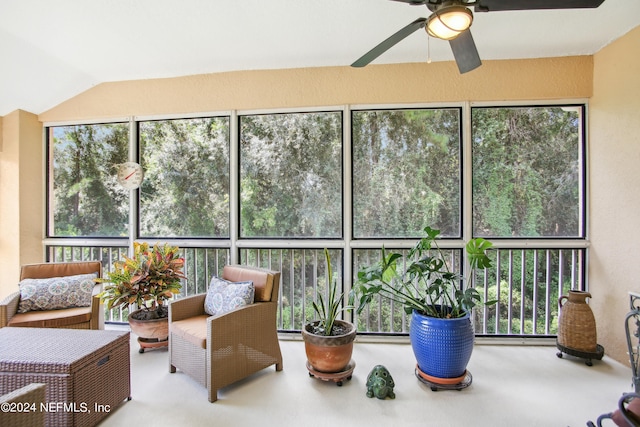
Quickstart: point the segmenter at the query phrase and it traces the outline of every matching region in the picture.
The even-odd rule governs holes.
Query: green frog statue
[[[388,397],[393,400],[395,397],[393,390],[395,384],[391,375],[384,365],[376,365],[369,374],[367,378],[367,384],[366,382],[367,390],[366,395],[371,398],[375,396],[379,399],[384,399]]]

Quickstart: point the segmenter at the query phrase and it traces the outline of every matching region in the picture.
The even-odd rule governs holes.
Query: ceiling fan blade
[[[541,9],[563,9],[586,8],[598,8],[605,0],[479,0],[475,6],[475,12],[508,11]]]
[[[419,29],[425,27],[426,18],[419,18],[401,29],[385,40],[376,46],[352,64],[350,65],[353,67],[364,67],[392,47]]]
[[[470,31],[467,29],[454,39],[450,40],[449,41],[453,54],[461,74],[471,71],[478,67],[482,64],[474,41]]]

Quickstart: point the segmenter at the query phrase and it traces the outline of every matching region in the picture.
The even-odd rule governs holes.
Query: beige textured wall
[[[629,311],[628,291],[640,292],[640,264],[637,259],[640,249],[633,246],[640,240],[640,137],[640,26],[594,55],[594,93],[590,103],[590,162],[590,234],[591,244],[589,264],[589,282],[592,298],[591,305],[595,315],[598,328],[598,341],[605,347],[605,353],[622,362],[628,362],[624,324],[624,316]]]
[[[0,283],[0,299],[17,289],[20,264],[39,262],[43,260],[42,242],[43,232],[43,194],[42,127],[36,115],[18,110],[2,118],[2,148],[0,152],[0,269],[2,276]]]
[[[20,264],[19,257],[19,226],[20,222],[19,215],[19,178],[19,145],[10,141],[17,141],[19,133],[19,112],[14,112],[3,117],[3,147],[0,153],[0,270],[4,272],[5,277],[0,282],[0,298],[15,290],[18,276],[17,272]]]
[[[43,133],[42,123],[38,119],[36,115],[26,112],[20,111],[20,134],[19,138],[20,152],[20,229],[20,256],[21,264],[40,262],[44,261],[44,256],[42,242],[44,235],[44,168]]]
[[[592,93],[592,56],[509,61],[487,61],[477,70],[460,76],[454,62],[425,64],[371,65],[363,68],[339,67],[249,71],[199,75],[176,78],[108,83],[101,84],[41,114],[39,118],[42,122],[128,116],[179,113],[196,113],[236,109],[240,110],[379,103],[383,104],[464,101],[528,100],[590,97]]]

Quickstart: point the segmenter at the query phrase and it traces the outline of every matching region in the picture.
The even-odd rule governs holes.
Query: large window
[[[461,123],[459,109],[423,109],[419,110],[392,110],[356,111],[352,113],[353,151],[353,208],[354,238],[385,238],[422,237],[426,226],[439,228],[445,237],[459,237],[461,233],[461,168],[460,147]]]
[[[583,176],[582,107],[557,107],[477,108],[472,109],[473,165],[473,228],[475,236],[520,238],[541,237],[583,237]]]
[[[140,237],[206,237],[229,238],[229,117],[213,117],[209,118],[151,121],[139,122],[141,161],[145,174],[140,194]]]
[[[181,296],[205,292],[209,281],[229,263],[244,263],[281,271],[278,326],[282,331],[297,332],[313,317],[312,302],[327,289],[323,248],[329,249],[337,280],[347,294],[360,267],[377,262],[382,246],[407,254],[426,225],[441,230],[451,269],[459,272],[466,264],[464,245],[471,237],[486,237],[494,242],[493,267],[477,274],[475,283],[485,298],[499,303],[473,312],[477,335],[552,336],[557,332],[557,298],[571,289],[586,289],[586,228],[585,105],[473,106],[469,105],[382,107],[372,106],[292,112],[234,112],[195,118],[151,118],[124,123],[47,126],[49,158],[48,183],[48,252],[49,260],[102,259],[106,270],[125,253],[133,240],[159,241],[171,240],[182,248],[188,279]],[[359,316],[353,317],[361,334],[408,334],[410,318],[400,306],[379,297]],[[146,176],[139,190],[124,190],[115,182],[116,166],[130,159],[139,159]],[[107,319],[126,319],[126,312],[108,314]]]
[[[308,113],[240,116],[240,122],[240,206],[241,210],[240,237],[277,237],[337,238],[342,236],[342,114],[338,112]]]
[[[62,237],[115,237],[128,235],[128,218],[129,205],[128,192],[119,186],[116,181],[116,165],[127,161],[129,138],[129,123],[113,123],[111,124],[98,124],[48,127],[47,132],[49,165],[48,178],[48,196],[49,202],[47,235]]]

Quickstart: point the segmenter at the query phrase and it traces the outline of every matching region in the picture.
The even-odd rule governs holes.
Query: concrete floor
[[[303,343],[299,340],[281,339],[284,367],[281,373],[271,367],[218,392],[219,401],[208,403],[206,389],[180,371],[169,374],[167,349],[150,350],[141,355],[132,335],[131,350],[132,400],[121,404],[102,422],[101,426],[125,426],[141,423],[156,426],[329,426],[333,425],[356,426],[510,426],[585,426],[588,420],[595,420],[600,414],[614,410],[622,393],[632,391],[630,369],[606,356],[589,367],[582,360],[569,356],[559,359],[554,345],[501,345],[477,343],[468,368],[474,378],[471,386],[461,391],[433,391],[417,379],[414,373],[415,361],[410,345],[406,343],[375,343],[355,342],[353,358],[356,364],[352,379],[342,386],[312,378],[308,374]],[[395,400],[381,400],[366,397],[366,377],[376,364],[385,364],[395,381]]]

